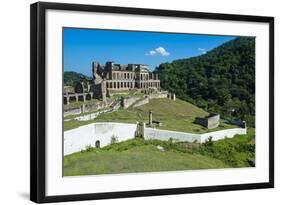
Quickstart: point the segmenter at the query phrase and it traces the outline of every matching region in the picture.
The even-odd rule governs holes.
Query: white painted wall
[[[172,131],[156,129],[152,128],[145,128],[145,139],[156,139],[168,141],[171,138],[173,138],[173,140],[183,141],[194,142],[195,140],[198,142],[202,141],[201,140],[201,136],[198,134],[187,133],[181,132]]]
[[[136,129],[136,124],[103,122],[105,123],[94,123],[76,128],[68,131],[64,131],[64,155],[66,155],[83,150],[89,145],[95,147],[96,141],[100,141],[100,147],[108,146],[111,142],[112,136],[116,137],[119,142],[134,138]],[[152,128],[145,128],[145,139],[155,139],[168,141],[171,137],[172,139],[178,141],[185,141],[192,142],[196,141],[200,143],[204,142],[211,136],[214,141],[225,138],[226,137],[231,138],[237,134],[246,134],[246,129],[240,128],[236,128],[224,130],[202,134],[196,134],[156,129]]]
[[[181,132],[172,131],[155,129],[151,128],[146,128],[145,131],[145,139],[151,139],[168,140],[171,138],[175,139],[179,141],[185,141],[192,142],[196,141],[200,143],[204,143],[210,137],[212,137],[212,140],[215,141],[226,138],[231,138],[238,134],[241,135],[246,134],[247,130],[248,129],[240,128],[236,128],[223,130],[201,134],[197,134]]]
[[[94,123],[88,125],[82,126],[75,129],[64,132],[64,155],[66,155],[83,150],[84,150],[87,145],[92,145],[90,146],[95,147],[95,142],[99,140],[100,142],[100,148],[110,144],[112,136],[116,137],[119,142],[134,138],[136,129],[136,124],[116,123]]]
[[[222,139],[229,138],[231,138],[235,136],[236,135],[242,135],[247,134],[247,128],[231,128],[233,129],[229,129],[217,131],[203,134],[201,134],[201,143],[205,142],[210,137],[212,137],[212,140],[215,141]]]

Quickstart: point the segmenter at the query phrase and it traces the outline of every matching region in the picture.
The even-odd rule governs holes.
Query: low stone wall
[[[107,113],[113,112],[119,109],[120,107],[120,103],[121,105],[120,101],[116,101],[116,103],[109,108],[105,109],[92,113],[83,115],[84,116],[80,116],[73,118],[74,120],[83,121],[91,120],[97,118],[99,115]]]
[[[173,131],[163,130],[151,128],[145,128],[144,140],[145,139],[155,139],[167,141],[171,138],[174,140],[179,141],[184,141],[193,142],[195,141],[200,142],[200,135],[196,134],[188,133]]]
[[[236,135],[243,135],[247,134],[247,128],[234,128],[230,129],[223,130],[207,133],[201,134],[201,141],[199,142],[204,143],[210,137],[212,137],[212,140],[215,141],[222,139],[228,138],[232,138]]]
[[[178,141],[184,141],[193,142],[195,141],[199,143],[203,143],[209,139],[209,137],[212,137],[212,140],[215,141],[226,138],[231,138],[235,136],[236,135],[242,135],[247,134],[247,129],[241,128],[236,128],[223,130],[212,132],[201,134],[197,134],[181,132],[174,131],[162,130],[151,128],[145,128],[144,138],[147,139],[169,140],[171,138]]]
[[[126,109],[127,108],[134,104],[134,103],[140,99],[140,97],[129,97],[125,98],[122,98],[121,101],[122,107]]]
[[[108,99],[107,102],[107,103],[102,102],[98,102],[91,104],[84,104],[79,107],[75,108],[64,109],[64,117],[71,115],[78,115],[82,113],[88,112],[92,112],[97,111],[101,109],[105,109],[111,107],[112,105],[114,110],[115,109],[115,105],[119,103],[120,106],[120,104],[119,100],[115,99],[115,100]],[[121,106],[117,107],[119,108]]]
[[[64,155],[66,155],[83,150],[89,145],[95,147],[98,143],[101,148],[110,144],[113,136],[119,142],[134,138],[136,134],[137,128],[137,124],[121,123],[105,122],[103,123],[94,123],[87,125],[79,127],[75,129],[64,132]],[[215,141],[221,139],[227,138],[231,138],[238,134],[242,135],[247,133],[247,129],[241,128],[236,128],[224,130],[201,134],[196,134],[173,131],[155,129],[153,128],[147,128],[143,127],[140,131],[144,131],[144,139],[153,139],[164,140],[168,141],[171,137],[175,141],[183,141],[203,143],[210,137]]]
[[[69,109],[65,111],[64,112],[64,117],[71,115],[76,115],[81,114],[81,108],[72,108],[74,109]]]
[[[133,108],[144,105],[149,103],[149,98],[147,97],[145,98],[144,99],[139,101],[135,104],[134,103]]]
[[[74,120],[83,121],[91,120],[96,118],[100,115],[106,113],[107,113],[115,111],[114,109],[110,108],[108,109],[107,109],[99,111],[92,113],[77,117],[73,118]]]
[[[148,96],[150,100],[151,99],[165,98],[169,97],[167,95],[167,93],[157,93],[155,94],[151,94]]]

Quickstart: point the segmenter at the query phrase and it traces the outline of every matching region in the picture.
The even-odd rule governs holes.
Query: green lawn
[[[84,175],[107,174],[137,172],[147,172],[166,171],[185,170],[222,168],[255,167],[255,128],[248,128],[248,135],[237,135],[234,137],[216,141],[209,141],[203,144],[186,142],[179,142],[155,140],[145,140],[137,138],[118,143],[114,143],[102,148],[85,147],[85,150],[64,157],[64,176]],[[164,151],[157,150],[157,146],[163,147]]]
[[[247,135],[238,135],[234,137],[216,141],[209,141],[202,144],[196,143],[153,140],[145,140],[137,138],[118,143],[114,143],[103,148],[86,147],[83,151],[71,154],[64,157],[64,176],[84,175],[105,174],[141,172],[171,171],[180,170],[208,169],[249,167],[255,167],[255,128],[249,128]],[[160,151],[156,146],[161,146],[165,151]]]
[[[157,140],[152,143],[148,142],[138,142],[138,140],[130,140],[128,141],[109,146],[101,149],[93,148],[87,151],[72,154],[64,157],[64,175],[67,176],[83,175],[106,174],[122,173],[141,172],[171,171],[180,170],[205,169],[230,167],[222,161],[198,154],[183,153],[172,149],[171,150],[159,151],[156,146]],[[135,142],[135,146],[131,145]],[[163,142],[159,142],[160,145]]]
[[[123,109],[110,113],[103,114],[98,117],[94,120],[84,121],[84,122],[72,120],[73,121],[64,122],[64,131],[78,127],[82,125],[89,124],[95,122],[117,122],[132,123],[136,123],[136,121],[143,122],[148,122],[148,114],[151,109],[153,116],[153,120],[161,121],[162,126],[156,128],[160,129],[178,131],[196,133],[202,133],[224,129],[232,128],[236,126],[227,124],[221,121],[221,125],[217,128],[209,130],[202,126],[194,123],[195,117],[203,117],[209,114],[202,109],[201,109],[185,101],[178,99],[175,101],[163,98],[165,99],[151,99],[149,103],[145,105],[135,108]]]

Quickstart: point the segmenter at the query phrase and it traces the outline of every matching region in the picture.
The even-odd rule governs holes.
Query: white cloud
[[[153,50],[151,50],[147,53],[145,54],[148,56],[169,56],[170,54],[169,52],[164,49],[166,48],[164,48],[160,46],[160,47],[157,48]]]
[[[157,54],[156,51],[152,50],[150,52],[149,50],[149,55],[156,55]]]
[[[198,51],[202,52],[200,53],[202,54],[206,54],[207,52],[206,48],[198,48]]]

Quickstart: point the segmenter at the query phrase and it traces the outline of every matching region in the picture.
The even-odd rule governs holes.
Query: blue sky
[[[141,64],[148,64],[153,71],[160,63],[169,62],[178,59],[201,55],[225,42],[235,38],[230,36],[199,35],[189,34],[174,34],[154,32],[142,32],[122,31],[104,30],[88,29],[64,28],[64,71],[74,71],[91,76],[91,65],[93,61],[97,61],[103,64],[107,61],[114,61],[115,63],[126,64],[132,63]]]

